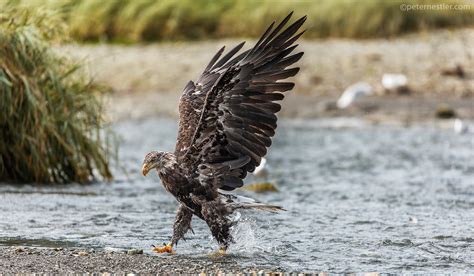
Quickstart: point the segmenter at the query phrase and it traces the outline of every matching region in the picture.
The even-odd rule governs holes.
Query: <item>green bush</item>
[[[469,10],[457,10],[441,9],[401,11],[400,4],[468,4],[465,0],[392,0],[388,1],[372,0],[359,1],[353,0],[320,0],[316,1],[294,0],[279,1],[271,0],[141,0],[28,0],[6,0],[12,5],[27,7],[45,7],[62,12],[63,16],[70,28],[73,38],[84,41],[108,41],[131,42],[185,39],[196,39],[240,36],[255,37],[261,34],[271,21],[282,18],[293,10],[297,16],[308,15],[306,38],[327,37],[369,38],[374,37],[388,37],[410,32],[436,28],[470,26],[474,25],[474,6]]]
[[[112,176],[108,166],[111,153],[110,133],[104,129],[102,104],[97,96],[104,90],[90,81],[81,72],[79,65],[51,50],[48,40],[61,28],[57,21],[50,21],[55,17],[48,14],[39,16],[40,12],[35,11],[35,15],[28,11],[2,10],[0,16],[0,182],[19,182],[59,183],[74,182],[84,183],[92,181],[99,175],[108,181]]]

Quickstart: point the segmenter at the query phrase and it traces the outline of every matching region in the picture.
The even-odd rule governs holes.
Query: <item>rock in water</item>
[[[455,133],[460,134],[464,134],[469,132],[469,128],[467,124],[464,123],[461,119],[457,118],[454,120],[454,124],[453,126]]]
[[[441,75],[446,76],[451,76],[461,78],[461,79],[466,77],[466,74],[462,66],[463,65],[457,64],[455,66],[450,68],[446,68],[441,71]]]
[[[445,104],[443,104],[439,106],[438,107],[435,114],[437,118],[443,119],[447,119],[451,118],[456,117],[456,114],[454,110],[449,106]]]
[[[141,249],[131,249],[127,251],[127,254],[130,255],[136,255],[143,254],[143,250]]]
[[[352,85],[347,88],[346,89],[338,100],[337,103],[337,107],[341,109],[349,107],[352,104],[356,101],[363,96],[372,94],[372,89],[371,85],[365,82],[359,82],[357,83]]]
[[[278,192],[278,190],[277,188],[273,183],[269,182],[259,182],[261,183],[256,183],[247,185],[242,188],[245,190],[256,192],[258,193],[269,192]]]
[[[410,92],[408,88],[408,80],[406,76],[402,74],[384,74],[382,78],[382,85],[386,91],[391,92],[395,92],[401,94],[407,94]]]

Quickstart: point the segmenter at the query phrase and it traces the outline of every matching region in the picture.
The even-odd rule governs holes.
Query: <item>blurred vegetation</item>
[[[104,129],[102,105],[98,96],[104,89],[89,81],[80,70],[80,66],[67,58],[60,56],[51,49],[50,41],[61,35],[61,21],[51,14],[37,10],[30,12],[26,10],[2,9],[0,15],[0,181],[17,182],[63,183],[68,182],[89,182],[99,175],[108,180],[112,177],[109,167],[109,158],[112,154],[109,132]]]
[[[308,15],[306,38],[325,37],[344,37],[355,38],[388,37],[409,32],[437,28],[465,26],[474,24],[474,9],[461,11],[444,9],[436,10],[423,10],[401,11],[400,4],[467,4],[464,0],[392,0],[388,1],[372,0],[359,1],[353,0],[285,1],[263,0],[179,0],[106,0],[3,0],[14,6],[45,7],[61,12],[64,19],[70,27],[71,34],[76,40],[87,41],[140,42],[145,41],[192,39],[243,36],[258,37],[271,21],[282,18],[290,11],[294,10],[297,16]]]

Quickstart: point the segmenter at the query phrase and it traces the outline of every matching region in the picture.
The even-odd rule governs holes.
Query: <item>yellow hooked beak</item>
[[[144,163],[142,167],[142,173],[145,177],[146,176],[151,168],[150,169],[150,164],[148,163]]]

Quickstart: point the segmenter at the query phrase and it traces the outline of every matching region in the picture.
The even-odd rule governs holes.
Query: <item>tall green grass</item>
[[[361,1],[349,0],[202,0],[57,0],[4,0],[16,6],[46,7],[62,12],[63,17],[70,27],[73,38],[84,41],[96,41],[100,40],[130,42],[190,39],[243,36],[258,36],[267,26],[270,21],[284,17],[290,11],[294,10],[297,16],[308,15],[307,32],[305,37],[344,37],[355,38],[388,37],[415,31],[445,27],[472,26],[474,22],[474,5],[468,10],[424,10],[400,11],[400,4],[465,4],[469,1],[457,0],[367,0]]]
[[[107,180],[112,178],[109,168],[109,159],[111,152],[110,136],[104,131],[103,110],[98,96],[104,90],[93,83],[82,74],[78,64],[53,52],[49,42],[60,28],[60,21],[52,21],[53,16],[46,13],[9,10],[1,10],[0,15],[0,182],[37,182],[44,183],[89,182],[100,176]]]

